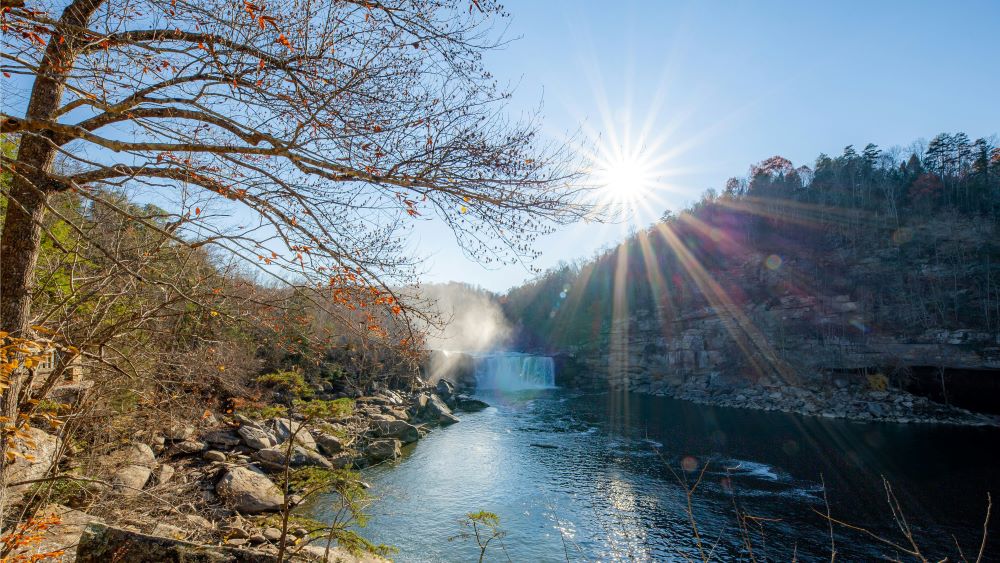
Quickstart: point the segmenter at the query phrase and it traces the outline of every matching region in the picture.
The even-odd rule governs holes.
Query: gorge
[[[587,391],[569,388],[541,388],[523,383],[524,367],[543,363],[544,358],[517,354],[479,364],[490,372],[486,382],[509,382],[479,389],[475,395],[493,406],[480,412],[463,414],[460,423],[437,430],[404,450],[400,459],[362,471],[377,498],[366,533],[379,542],[401,537],[399,560],[420,562],[475,559],[476,545],[454,539],[466,512],[484,509],[497,513],[507,534],[489,561],[640,560],[669,560],[697,556],[683,494],[694,478],[701,480],[691,512],[703,534],[711,538],[720,560],[736,559],[745,547],[738,529],[739,514],[750,514],[759,519],[766,541],[755,548],[758,557],[769,560],[829,558],[830,538],[822,514],[826,497],[834,517],[894,539],[898,537],[880,480],[886,478],[928,553],[948,552],[954,532],[961,545],[974,545],[985,509],[985,497],[999,459],[995,449],[979,447],[1000,440],[999,429],[845,421],[783,413],[718,407],[622,390]],[[838,528],[834,539],[840,559],[867,560],[893,557],[893,550],[854,531]],[[315,516],[328,518],[320,502]],[[940,480],[942,475],[962,475],[961,479]]]

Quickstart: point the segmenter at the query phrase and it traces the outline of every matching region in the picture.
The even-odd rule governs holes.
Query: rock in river
[[[383,461],[397,458],[401,455],[400,446],[401,442],[397,439],[384,439],[372,442],[366,450],[366,457],[370,463],[377,463]]]
[[[430,421],[445,425],[458,422],[458,419],[452,414],[451,410],[437,394],[430,394],[423,409],[422,416]]]
[[[476,412],[489,407],[489,403],[463,395],[458,395],[455,400],[457,409],[468,412]]]

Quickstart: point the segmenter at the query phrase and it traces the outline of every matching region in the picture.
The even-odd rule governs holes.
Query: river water
[[[909,545],[894,526],[881,477],[888,479],[921,548],[936,558],[955,554],[953,534],[973,561],[978,550],[988,489],[997,492],[1000,431],[993,429],[837,421],[789,414],[704,406],[667,398],[621,393],[591,394],[561,388],[511,392],[494,391],[480,396],[493,406],[479,413],[461,414],[461,423],[438,429],[406,449],[403,458],[362,472],[379,501],[371,508],[371,520],[363,535],[399,548],[396,561],[476,561],[479,552],[472,539],[451,539],[462,531],[459,521],[465,512],[487,510],[497,514],[506,533],[501,545],[494,541],[486,555],[494,561],[584,561],[700,559],[684,494],[708,465],[692,498],[692,512],[706,553],[714,547],[715,560],[750,560],[744,543],[749,538],[756,560],[829,560],[831,540],[826,521],[814,511],[825,512],[823,481],[833,517],[869,529],[903,545]],[[838,526],[833,537],[840,561],[874,560],[902,553]],[[741,532],[736,511],[759,518],[746,520],[748,532]],[[1000,556],[996,544],[984,560]]]

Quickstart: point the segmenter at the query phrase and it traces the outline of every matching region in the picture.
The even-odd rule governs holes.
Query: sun
[[[603,193],[604,198],[611,201],[628,204],[633,204],[649,195],[655,184],[655,175],[648,159],[640,152],[628,154],[618,153],[605,161],[597,163],[594,176],[595,182]]]
[[[624,150],[620,148],[610,149],[605,147],[598,154],[592,165],[591,179],[602,201],[607,205],[630,210],[643,206],[654,194],[657,184],[657,172],[649,155],[642,150]]]

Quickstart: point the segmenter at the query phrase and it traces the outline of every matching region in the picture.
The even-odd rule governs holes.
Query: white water
[[[501,353],[476,357],[475,374],[478,389],[513,390],[555,388],[554,363],[552,357],[510,353]]]

